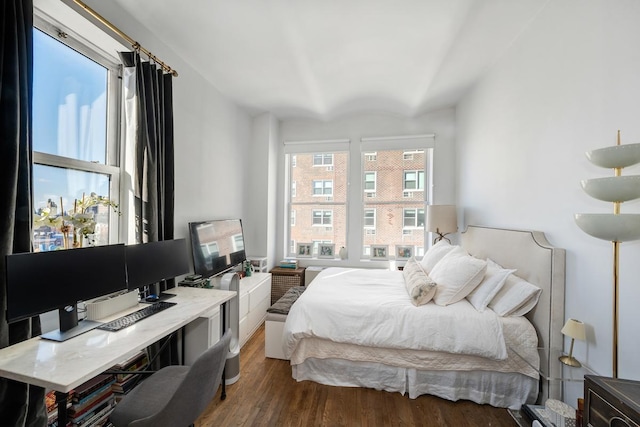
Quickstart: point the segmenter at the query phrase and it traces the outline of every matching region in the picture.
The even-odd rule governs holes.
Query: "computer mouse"
[[[159,300],[158,296],[154,294],[151,294],[145,298],[145,301],[150,302],[155,302]]]

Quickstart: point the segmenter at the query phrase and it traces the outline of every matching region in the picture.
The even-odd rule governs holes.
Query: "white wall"
[[[612,371],[612,243],[589,237],[574,224],[573,213],[612,212],[612,204],[591,199],[580,187],[580,179],[611,176],[614,172],[591,165],[584,155],[586,151],[615,144],[615,132],[621,128],[623,144],[640,142],[640,2],[633,0],[566,0],[549,2],[502,59],[487,74],[483,80],[457,107],[456,116],[458,140],[457,158],[459,174],[458,203],[465,208],[466,223],[540,230],[546,233],[551,243],[567,250],[567,278],[565,316],[583,320],[588,326],[588,341],[575,343],[574,354],[601,375],[610,375]],[[620,294],[619,377],[640,380],[640,341],[636,327],[640,320],[639,302],[640,242],[621,243],[620,276]],[[640,202],[629,202],[622,205],[622,213],[640,213]],[[623,175],[640,173],[640,166],[624,169]],[[571,397],[567,402],[576,405]]]
[[[397,136],[435,133],[434,166],[434,177],[433,198],[435,203],[453,203],[455,199],[455,133],[454,110],[446,109],[412,118],[401,117],[393,115],[378,113],[358,114],[326,122],[308,119],[289,119],[280,122],[280,151],[278,157],[280,164],[278,168],[278,212],[277,253],[280,260],[284,255],[285,244],[284,195],[284,166],[283,141],[350,139],[350,170],[360,170],[360,141],[362,137]],[[349,203],[348,254],[359,254],[361,241],[361,222],[362,214],[357,203]],[[358,200],[361,194],[361,182],[350,182],[349,193],[350,200]],[[359,261],[359,257],[351,256],[347,263],[355,266]],[[321,260],[320,264],[326,264],[326,260]],[[310,265],[314,261],[308,261]]]

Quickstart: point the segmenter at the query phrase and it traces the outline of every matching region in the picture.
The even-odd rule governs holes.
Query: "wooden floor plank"
[[[495,408],[466,401],[452,402],[432,396],[421,396],[414,400],[400,394],[369,389],[327,386],[308,381],[296,382],[291,376],[291,369],[288,361],[264,358],[264,324],[243,347],[240,355],[241,377],[235,384],[227,386],[227,399],[220,401],[220,392],[196,423],[196,427],[231,426],[302,426],[363,426],[372,427],[401,426],[512,427],[516,425],[506,409]]]

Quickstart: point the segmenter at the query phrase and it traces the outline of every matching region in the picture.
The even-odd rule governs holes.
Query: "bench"
[[[290,308],[304,290],[305,286],[297,286],[288,289],[282,297],[275,302],[272,306],[268,308],[265,323],[265,357],[278,359],[287,360],[283,351],[282,338],[285,322]]]

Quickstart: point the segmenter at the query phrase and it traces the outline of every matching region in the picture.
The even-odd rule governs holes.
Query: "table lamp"
[[[427,231],[436,233],[437,237],[434,239],[434,243],[444,239],[450,242],[450,240],[444,236],[447,234],[456,232],[458,228],[457,225],[457,213],[455,205],[428,205],[427,210],[426,227]]]
[[[561,362],[569,366],[576,367],[580,367],[581,363],[572,356],[573,349],[575,338],[583,341],[586,339],[585,326],[583,322],[569,318],[561,330],[562,334],[571,338],[571,342],[569,354],[564,356],[560,356],[559,359]]]

